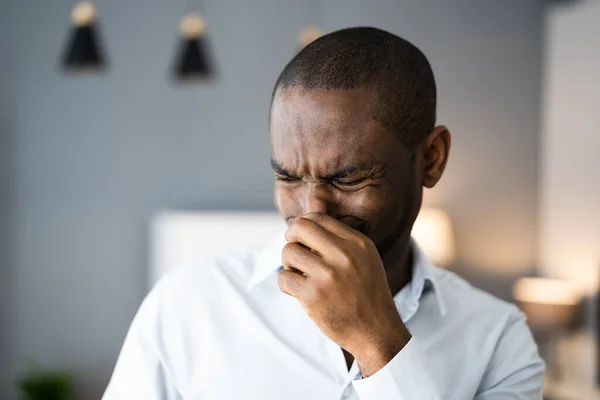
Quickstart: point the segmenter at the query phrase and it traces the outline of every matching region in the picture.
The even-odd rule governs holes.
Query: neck
[[[409,236],[399,238],[394,247],[383,257],[383,261],[385,268],[389,287],[392,295],[396,295],[401,289],[409,283],[412,278],[412,269],[413,259],[410,234]]]

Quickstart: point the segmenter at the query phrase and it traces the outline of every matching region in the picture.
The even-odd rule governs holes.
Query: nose
[[[311,182],[306,184],[305,187],[303,210],[303,214],[314,213],[323,213],[331,215],[334,211],[334,205],[333,196],[330,189],[324,184]]]

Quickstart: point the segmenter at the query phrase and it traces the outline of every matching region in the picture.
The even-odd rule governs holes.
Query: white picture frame
[[[273,238],[284,233],[286,226],[284,219],[277,212],[227,211],[190,211],[164,210],[153,216],[150,225],[150,243],[149,288],[153,287],[162,276],[171,269],[205,261],[237,248],[265,244]]]

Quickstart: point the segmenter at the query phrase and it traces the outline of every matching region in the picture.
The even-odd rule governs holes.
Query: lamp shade
[[[181,41],[178,52],[174,69],[174,74],[176,79],[185,81],[194,80],[204,81],[213,75],[213,68],[208,49],[205,31],[206,31],[206,25],[204,20],[198,13],[190,13],[183,17],[180,25],[181,35]]]
[[[443,267],[450,265],[455,260],[455,247],[453,231],[451,221],[447,214],[439,208],[422,208],[416,220],[412,230],[412,236],[422,249],[429,260],[436,265]]]

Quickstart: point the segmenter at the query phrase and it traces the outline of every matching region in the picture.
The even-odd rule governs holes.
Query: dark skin
[[[385,366],[410,340],[411,336],[400,317],[392,297],[410,281],[412,260],[410,245],[410,232],[421,205],[423,187],[433,187],[441,178],[449,153],[451,138],[449,131],[443,126],[436,127],[422,143],[410,149],[399,141],[397,133],[375,120],[371,108],[377,105],[369,88],[337,91],[293,87],[277,91],[272,104],[270,127],[272,146],[272,162],[275,173],[275,205],[288,223],[287,242],[282,255],[283,269],[277,278],[281,291],[298,299],[304,310],[324,333],[343,349],[348,367],[356,360],[364,377],[370,376]]]

